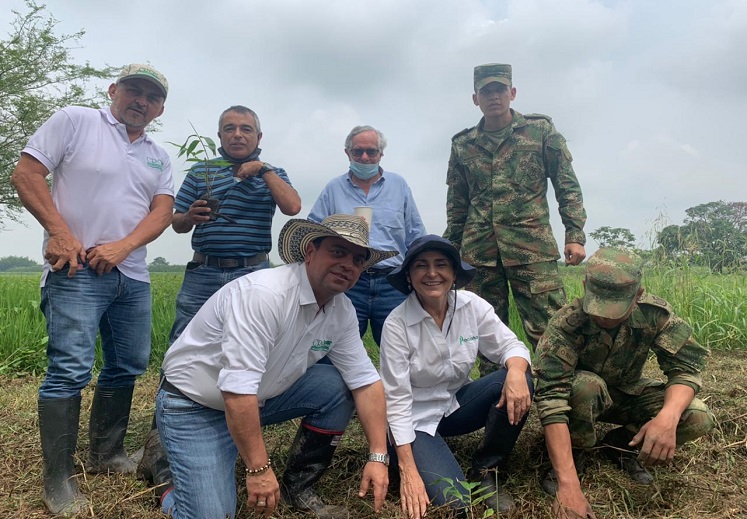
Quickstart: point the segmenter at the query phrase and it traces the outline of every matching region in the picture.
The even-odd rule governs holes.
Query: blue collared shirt
[[[371,187],[368,194],[351,181],[349,172],[334,178],[326,185],[310,212],[308,218],[317,222],[332,214],[354,214],[355,206],[369,206],[373,208],[372,222],[369,239],[370,246],[382,250],[397,250],[400,254],[376,264],[376,268],[395,267],[402,263],[406,251],[413,240],[427,233],[417,208],[410,188],[403,177],[393,172],[383,171],[382,175]]]

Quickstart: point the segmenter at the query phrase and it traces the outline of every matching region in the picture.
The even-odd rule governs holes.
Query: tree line
[[[649,251],[639,251],[642,255],[656,260],[703,267],[718,273],[747,269],[747,202],[733,202],[715,201],[702,204],[686,209],[686,216],[682,225],[668,225],[656,233],[656,247]],[[635,236],[629,229],[603,226],[588,234],[601,246],[614,246],[635,249]]]

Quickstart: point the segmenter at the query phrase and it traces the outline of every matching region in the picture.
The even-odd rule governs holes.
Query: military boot
[[[637,459],[637,451],[633,450],[628,444],[636,434],[623,427],[619,427],[608,432],[602,440],[603,449],[602,450],[603,454],[631,477],[635,482],[645,485],[649,485],[653,483],[653,478],[649,472],[643,467]]]
[[[331,463],[336,447],[334,440],[337,435],[320,433],[307,428],[301,424],[291,447],[286,469],[282,479],[281,490],[282,500],[291,507],[313,513],[318,519],[346,519],[350,516],[347,508],[325,504],[313,489],[313,484],[320,479],[323,473]]]
[[[117,472],[122,473],[134,473],[137,465],[127,456],[123,445],[128,425],[133,391],[135,387],[109,388],[97,386],[95,390],[91,411],[89,427],[90,449],[89,458],[86,470],[91,473]]]
[[[85,498],[79,491],[75,477],[73,457],[77,444],[81,397],[55,399],[38,399],[39,427],[43,458],[44,503],[52,514],[68,517],[83,511],[87,503]]]

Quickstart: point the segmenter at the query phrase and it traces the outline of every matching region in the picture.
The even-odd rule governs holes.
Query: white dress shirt
[[[512,357],[520,357],[531,363],[529,350],[497,316],[489,303],[472,292],[460,290],[454,302],[454,291],[449,292],[449,305],[442,331],[437,326],[433,318],[424,310],[413,291],[403,303],[391,312],[384,325],[381,344],[381,377],[385,388],[388,421],[396,446],[414,442],[416,430],[434,435],[441,419],[460,408],[455,393],[470,381],[469,375],[479,351],[490,360],[499,365],[505,365],[506,360]]]
[[[322,308],[318,306],[307,276],[305,264],[297,263],[269,269],[259,270],[228,283],[205,303],[165,355],[162,367],[167,380],[196,402],[213,409],[226,410],[221,391],[257,395],[261,407],[267,399],[281,394],[306,372],[308,368],[326,355],[340,372],[349,389],[353,390],[379,381],[379,375],[369,359],[359,335],[357,319],[352,303],[344,294],[337,295]]]

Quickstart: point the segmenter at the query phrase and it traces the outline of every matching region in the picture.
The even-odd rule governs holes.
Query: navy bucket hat
[[[388,275],[387,279],[394,288],[405,294],[409,294],[412,290],[407,279],[407,274],[410,264],[420,252],[435,250],[443,253],[451,260],[455,269],[456,279],[456,288],[461,288],[468,284],[474,277],[477,269],[460,259],[459,253],[455,246],[448,240],[438,235],[429,234],[420,237],[413,241],[407,251],[403,263]]]

